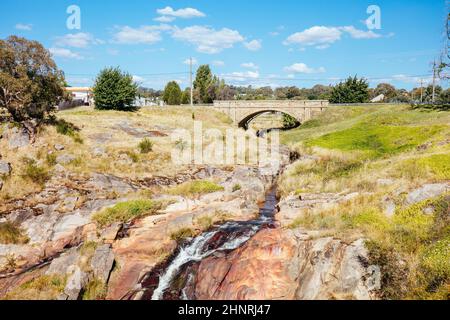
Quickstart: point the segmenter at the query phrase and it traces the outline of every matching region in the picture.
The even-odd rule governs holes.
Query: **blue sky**
[[[160,89],[170,80],[178,80],[183,88],[188,85],[189,66],[184,61],[192,56],[198,64],[210,64],[214,73],[236,85],[273,86],[296,85],[300,87],[310,87],[316,83],[329,84],[353,74],[369,78],[373,87],[379,82],[387,82],[409,89],[417,85],[420,78],[430,81],[431,69],[430,62],[438,56],[443,46],[443,27],[447,11],[444,0],[390,0],[352,1],[246,0],[213,1],[209,0],[181,1],[129,0],[70,0],[2,0],[0,18],[0,39],[15,34],[40,41],[49,49],[71,85],[91,85],[98,71],[107,66],[118,66],[135,76],[136,80],[145,86]],[[77,5],[81,12],[81,29],[68,29],[66,24],[69,14],[65,12],[70,5]],[[369,5],[378,5],[381,13],[381,29],[369,29],[365,21],[371,16],[366,11]]]

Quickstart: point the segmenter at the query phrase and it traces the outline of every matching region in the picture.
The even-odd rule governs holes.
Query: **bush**
[[[131,200],[133,201],[124,202],[116,204],[114,207],[106,209],[93,215],[92,220],[102,227],[107,226],[115,222],[120,222],[124,223],[143,216],[155,214],[162,207],[161,203],[150,200]]]
[[[55,123],[57,133],[71,137],[74,141],[81,144],[83,141],[79,134],[80,129],[78,128],[74,125],[68,122],[63,119],[59,119],[54,122],[54,125]]]
[[[182,100],[182,92],[177,82],[173,81],[170,81],[166,86],[164,90],[163,97],[164,102],[169,105],[180,105]]]
[[[34,159],[26,158],[24,158],[23,161],[25,165],[25,167],[24,171],[22,175],[21,174],[22,178],[30,180],[35,183],[39,185],[44,185],[50,178],[50,174],[45,168],[38,165],[36,163]]]
[[[153,145],[154,145],[152,141],[146,138],[140,142],[138,146],[140,150],[141,153],[144,154],[151,152],[153,149]]]
[[[132,76],[123,72],[118,68],[106,68],[101,71],[96,80],[93,88],[93,92],[95,103],[95,108],[99,110],[110,110],[131,111],[135,110],[133,103],[137,94],[137,86],[133,81]]]
[[[210,181],[204,180],[199,180],[197,181],[193,181],[187,182],[172,188],[168,190],[169,194],[187,196],[196,196],[225,190],[222,186],[216,184]]]
[[[344,82],[339,83],[338,85],[334,86],[331,93],[330,102],[333,103],[361,103],[368,102],[369,98],[369,87],[368,82],[364,79],[359,79],[355,76],[354,78],[350,77]]]
[[[234,186],[233,184],[232,192],[235,192],[241,190],[241,188],[242,188],[240,184],[235,184]]]
[[[5,223],[0,223],[0,244],[24,244],[28,243],[29,239],[17,225],[13,223],[9,222],[3,222]]]
[[[98,279],[94,279],[90,281],[84,289],[82,295],[82,300],[101,300],[105,298],[107,293],[107,289],[106,284],[102,281]]]
[[[187,238],[192,238],[196,236],[196,232],[193,229],[189,228],[182,228],[177,231],[173,232],[171,235],[171,239],[176,241],[179,242],[180,242],[186,239]]]

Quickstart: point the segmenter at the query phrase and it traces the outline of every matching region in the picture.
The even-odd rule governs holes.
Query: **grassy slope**
[[[73,124],[80,129],[74,136],[83,142],[77,141],[74,137],[57,133],[56,128],[51,126],[41,128],[35,144],[18,150],[9,150],[6,139],[0,139],[0,147],[3,159],[12,163],[13,171],[11,177],[6,178],[4,187],[0,192],[0,200],[19,198],[41,190],[46,180],[50,179],[52,169],[55,164],[55,159],[58,155],[67,154],[73,155],[77,158],[71,163],[65,166],[71,171],[83,175],[95,172],[113,174],[121,177],[140,178],[150,177],[154,175],[164,175],[171,176],[186,168],[172,164],[171,153],[174,144],[171,140],[170,136],[150,138],[153,143],[152,152],[142,153],[139,147],[142,139],[129,135],[116,125],[123,122],[128,122],[130,126],[147,130],[161,130],[168,133],[176,129],[185,129],[192,131],[194,120],[202,121],[204,129],[213,128],[224,130],[231,126],[230,119],[224,114],[204,108],[175,107],[155,108],[145,108],[135,112],[101,111],[93,110],[85,106],[57,113],[57,117]],[[92,150],[96,147],[102,147],[107,151],[107,156],[103,157],[94,156]],[[111,137],[106,143],[95,139],[109,133]],[[65,146],[64,151],[57,151],[53,148],[55,144],[61,144]],[[131,164],[126,161],[121,161],[124,157],[132,160]],[[32,163],[24,158],[32,158],[37,160]]]
[[[372,260],[382,266],[383,276],[383,298],[450,298],[450,240],[449,195],[436,199],[431,199],[409,207],[402,204],[407,191],[424,184],[450,180],[450,112],[428,112],[412,110],[405,106],[364,107],[337,107],[331,108],[316,119],[305,123],[303,127],[282,134],[282,141],[304,154],[314,155],[309,159],[301,160],[283,175],[280,185],[281,193],[330,192],[359,192],[360,196],[353,200],[343,203],[339,207],[320,212],[304,212],[291,224],[293,228],[301,226],[316,229],[350,240],[362,235],[367,237]],[[398,205],[394,216],[388,218],[384,213],[383,199],[390,199]],[[434,207],[434,214],[424,215],[424,209]],[[380,179],[390,179],[390,185],[379,183]]]

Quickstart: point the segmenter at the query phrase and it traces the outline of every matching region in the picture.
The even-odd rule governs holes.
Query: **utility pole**
[[[420,88],[420,103],[423,103],[423,79],[421,79],[420,82],[421,87]]]
[[[436,61],[434,61],[433,64],[433,81],[432,86],[433,84],[432,93],[432,103],[436,102],[435,101],[435,91],[436,69]]]
[[[190,57],[190,104],[192,108],[193,106],[193,84],[192,77],[193,79],[192,66],[192,57]]]

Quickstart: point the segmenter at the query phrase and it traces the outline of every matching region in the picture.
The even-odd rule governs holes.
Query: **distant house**
[[[385,98],[385,95],[383,94],[381,94],[377,96],[370,101],[370,102],[374,103],[378,102],[382,102]]]
[[[93,105],[92,92],[92,88],[88,87],[66,87],[65,90],[71,94],[72,100],[63,102],[58,106],[58,109],[61,110],[72,108],[79,106],[89,106]]]

